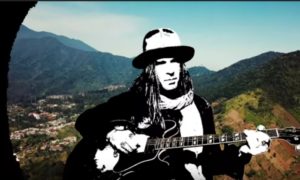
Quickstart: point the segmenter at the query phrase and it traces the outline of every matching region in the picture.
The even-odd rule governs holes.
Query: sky
[[[300,2],[203,2],[199,1],[181,2],[119,2],[38,2],[36,6],[30,10],[23,24],[35,31],[46,31],[80,40],[91,46],[101,52],[109,52],[113,54],[133,58],[142,52],[142,44],[144,36],[150,30],[163,27],[172,29],[177,32],[183,45],[191,46],[195,48],[195,55],[193,59],[187,63],[187,67],[198,66],[204,66],[211,70],[217,71],[231,65],[240,60],[252,57],[268,51],[273,51],[287,53],[300,49]]]

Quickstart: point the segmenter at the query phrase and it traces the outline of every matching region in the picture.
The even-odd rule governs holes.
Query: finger
[[[268,147],[266,146],[261,146],[257,148],[254,150],[255,155],[263,153],[267,151],[268,149]]]
[[[246,153],[250,153],[250,149],[249,148],[247,145],[243,145],[240,149],[241,152]]]
[[[243,132],[245,132],[243,133],[247,135],[245,136],[250,136],[254,135],[256,131],[252,130],[245,129]]]
[[[267,152],[269,148],[269,146],[267,145],[263,145],[262,148],[262,152]]]
[[[137,149],[137,145],[138,145],[136,141],[130,140],[131,141],[127,141],[127,144],[131,151],[129,152],[131,152]]]
[[[262,142],[263,141],[267,142],[271,140],[270,139],[269,135],[268,135],[265,133],[261,132],[257,132],[257,136],[260,142],[261,141]]]
[[[260,126],[259,124],[256,128],[256,130],[261,131],[262,131],[266,129],[265,126],[264,126],[260,124]]]
[[[115,147],[120,151],[126,154],[128,154],[128,152],[120,145],[116,145]]]
[[[261,144],[255,136],[249,136],[247,137],[246,138],[247,142],[250,148],[251,149],[256,148],[261,145]]]
[[[124,149],[126,152],[126,154],[129,153],[133,151],[133,148],[126,142],[122,143],[122,147],[121,145],[122,149]]]

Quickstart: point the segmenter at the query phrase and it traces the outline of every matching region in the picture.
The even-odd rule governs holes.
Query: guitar
[[[126,155],[115,150],[114,147],[109,144],[107,144],[103,150],[97,149],[95,157],[97,168],[105,178],[106,173],[110,173],[109,177],[113,174],[118,175],[118,177],[123,177],[134,172],[146,164],[153,161],[159,161],[168,166],[169,164],[166,157],[166,150],[173,149],[183,148],[198,147],[210,145],[224,144],[228,144],[240,142],[246,142],[246,135],[243,133],[237,133],[218,135],[213,134],[209,134],[201,136],[179,137],[173,137],[178,134],[178,131],[171,136],[167,135],[174,129],[174,125],[173,127],[169,129],[163,134],[162,138],[151,138],[147,139],[146,146],[141,150],[139,152],[133,153],[130,155]],[[269,135],[271,139],[281,139],[285,140],[291,144],[296,145],[296,149],[300,150],[300,129],[292,127],[286,128],[279,128],[260,130]]]

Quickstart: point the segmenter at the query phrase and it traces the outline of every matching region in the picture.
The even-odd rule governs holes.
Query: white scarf
[[[175,99],[171,99],[166,97],[167,96],[161,95],[160,94],[160,98],[161,100],[159,104],[160,109],[165,109],[180,110],[189,105],[193,102],[194,93],[191,89],[187,94],[181,96]]]

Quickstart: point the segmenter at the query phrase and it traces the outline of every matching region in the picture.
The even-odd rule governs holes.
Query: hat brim
[[[174,47],[169,47],[154,49],[146,51],[142,53],[133,59],[132,63],[135,68],[142,69],[144,68],[151,63],[158,59],[165,58],[176,58],[178,62],[183,63],[187,62],[188,61],[193,58],[194,54],[194,48],[193,48],[189,46],[172,46]]]

